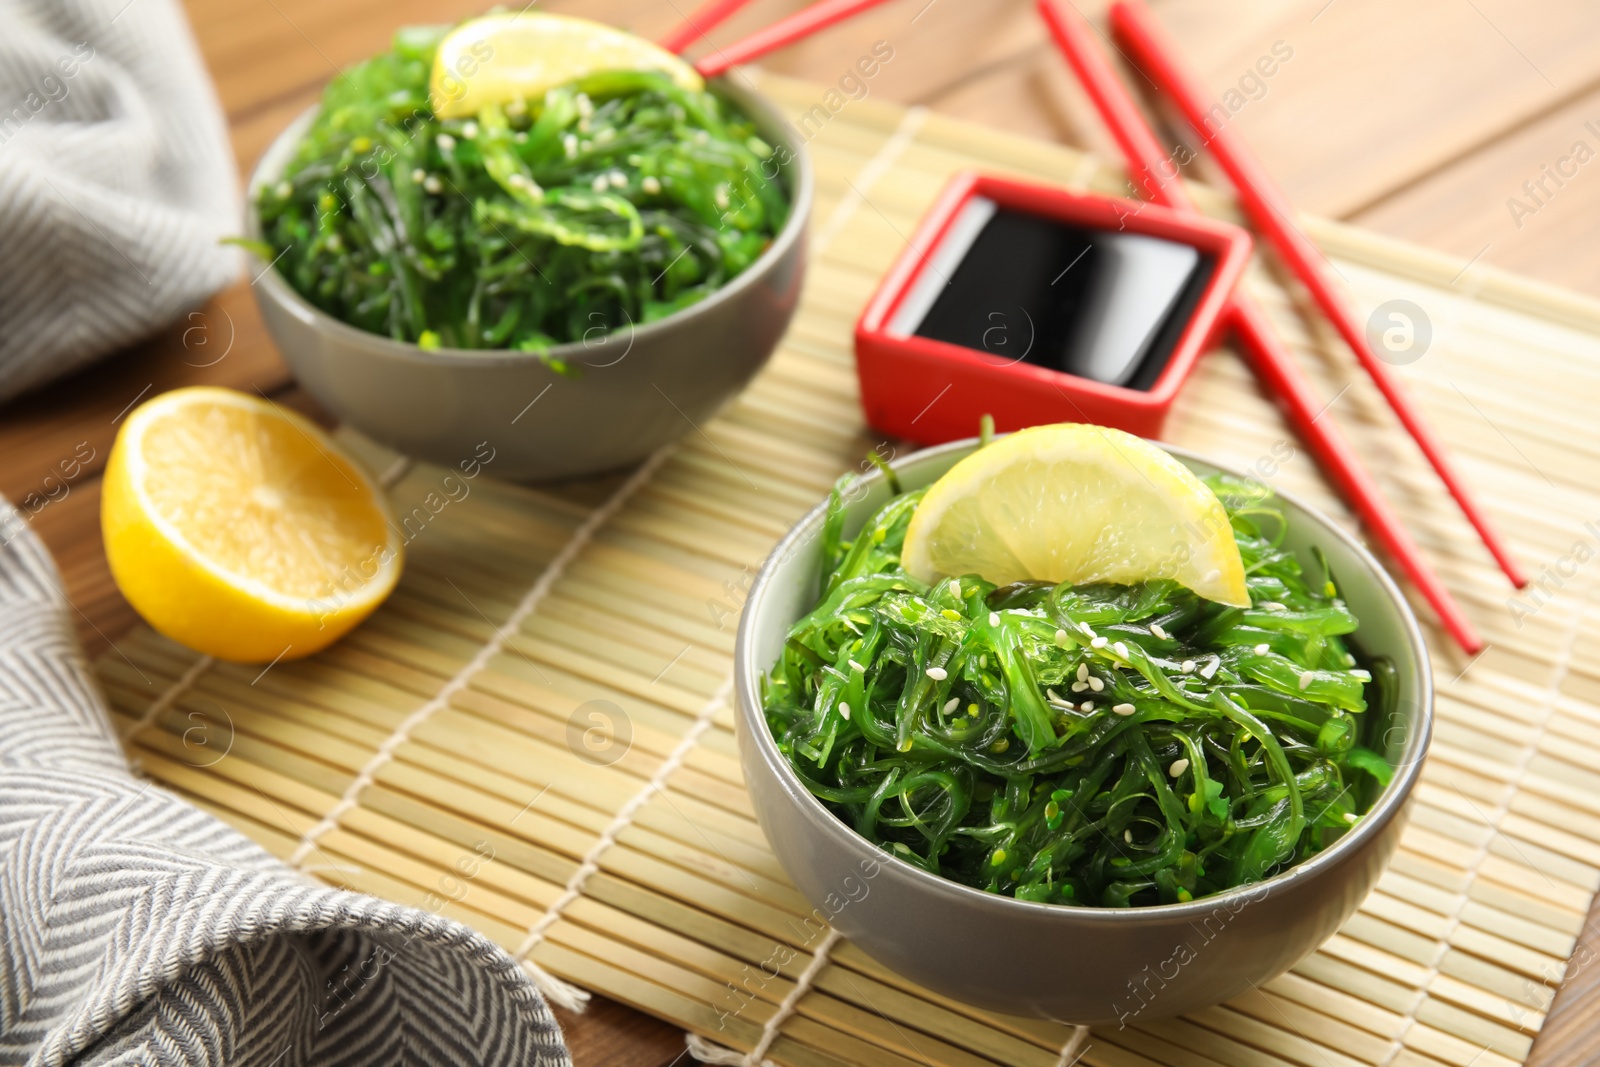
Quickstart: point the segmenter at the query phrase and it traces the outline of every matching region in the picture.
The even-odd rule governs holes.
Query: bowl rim
[[[1403,811],[1418,780],[1431,737],[1435,695],[1430,656],[1414,612],[1386,568],[1351,534],[1294,494],[1273,487],[1273,493],[1302,510],[1332,538],[1342,541],[1370,571],[1382,592],[1397,606],[1402,630],[1418,662],[1418,706],[1396,775],[1352,830],[1322,852],[1267,879],[1181,903],[1112,908],[1034,902],[982,890],[930,872],[871,844],[842,822],[807,789],[778,751],[760,699],[759,682],[768,668],[754,663],[753,623],[774,580],[776,563],[787,558],[796,543],[819,527],[829,505],[827,498],[810,510],[771,550],[751,588],[741,615],[735,650],[735,694],[738,717],[745,722],[744,738],[754,742],[759,758],[772,770],[784,791],[795,799],[826,836],[860,859],[876,861],[951,904],[996,909],[997,916],[1039,920],[1059,919],[1109,924],[1132,923],[1153,919],[1183,923],[1212,913],[1221,906],[1237,911],[1258,899],[1312,881],[1372,844]],[[971,437],[916,451],[888,465],[895,471],[975,446],[981,439]],[[1173,455],[1239,478],[1250,478],[1238,469],[1182,447],[1155,440],[1150,441]],[[858,484],[873,485],[885,478],[881,470],[874,469]]]
[[[783,226],[760,256],[741,273],[701,301],[654,322],[632,327],[634,341],[684,327],[693,319],[737,297],[805,240],[814,198],[814,168],[805,143],[770,98],[723,75],[709,81],[707,86],[731,101],[755,121],[763,136],[771,134],[788,159],[779,167],[791,177],[790,210]],[[391,358],[437,366],[518,367],[547,362],[534,354],[503,349],[423,348],[413,342],[404,342],[351,325],[318,308],[292,287],[272,263],[251,252],[251,258],[264,265],[252,284],[313,327]],[[273,138],[252,168],[245,190],[245,237],[261,241],[260,217],[254,200],[259,189],[276,180],[293,155],[292,150],[321,107],[320,99],[298,114]],[[588,346],[580,340],[551,347],[547,359],[581,363]]]

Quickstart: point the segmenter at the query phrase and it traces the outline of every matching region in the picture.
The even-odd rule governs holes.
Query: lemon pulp
[[[133,607],[158,631],[197,650],[229,660],[259,661],[308,655],[332,642],[370,613],[394,586],[401,567],[401,546],[378,488],[316,425],[269,402],[224,389],[198,387],[166,393],[135,410],[121,429],[108,462],[102,508],[102,526],[113,577]]]
[[[996,441],[961,460],[929,489],[910,522],[901,559],[907,571],[926,581],[972,573],[1001,585],[1019,581],[1132,583],[1159,578],[1173,579],[1205,598],[1244,608],[1250,605],[1240,556],[1225,509],[1212,491],[1190,470],[1158,446],[1122,431],[1081,423],[1028,428]]]
[[[430,81],[432,107],[438,118],[461,118],[475,115],[487,104],[508,104],[517,100],[538,101],[552,88],[596,72],[611,70],[644,70],[661,72],[685,89],[703,89],[705,80],[683,59],[636,35],[585,18],[525,11],[497,13],[468,21],[447,33],[438,46]]]

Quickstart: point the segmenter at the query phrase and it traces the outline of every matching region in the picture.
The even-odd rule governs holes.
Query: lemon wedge
[[[1242,608],[1250,605],[1241,558],[1226,511],[1213,492],[1191,471],[1159,447],[1125,432],[1093,425],[1063,424],[1028,428],[998,440],[961,460],[929,489],[910,522],[902,552],[905,570],[926,581],[975,573],[997,585],[1020,581],[1133,583],[1156,578],[1171,578],[1203,597]]]
[[[121,428],[108,458],[102,497],[102,530],[112,576],[128,601],[155,630],[200,652],[230,661],[261,662],[305,656],[327,646],[371,613],[393,588],[401,571],[402,545],[379,489],[314,423],[265,400],[222,388],[191,387],[162,394],[135,410]]]
[[[583,18],[525,11],[496,13],[465,22],[448,33],[439,43],[430,80],[430,101],[438,118],[461,118],[476,115],[485,104],[509,104],[516,100],[538,102],[549,89],[587,75],[605,70],[646,70],[663,72],[684,89],[702,90],[705,80],[684,60],[637,35]]]

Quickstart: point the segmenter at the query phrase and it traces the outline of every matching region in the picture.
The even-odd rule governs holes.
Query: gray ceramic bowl
[[[742,612],[736,657],[739,744],[744,775],[761,825],[780,862],[817,913],[877,960],[929,989],[984,1008],[1075,1023],[1105,1024],[1166,1017],[1226,1000],[1287,970],[1327,939],[1352,915],[1377,880],[1396,846],[1430,732],[1433,695],[1427,653],[1415,619],[1392,580],[1364,548],[1320,514],[1284,494],[1280,499],[1290,518],[1289,545],[1308,563],[1313,545],[1325,553],[1360,624],[1361,647],[1394,658],[1400,681],[1398,708],[1380,730],[1390,758],[1401,768],[1368,815],[1327,851],[1262,883],[1188,903],[1118,910],[1039,904],[987,893],[937,877],[874,848],[824,808],[802,785],[774,743],[760,706],[759,681],[776,661],[789,626],[814,605],[820,583],[820,533],[827,505],[817,507],[778,545],[761,571]],[[893,466],[907,488],[928,484],[974,448],[966,440],[918,453]],[[847,509],[846,534],[853,534],[888,497],[888,488],[876,473]],[[1168,451],[1202,475],[1225,469],[1174,447]]]
[[[253,287],[269,331],[302,386],[342,421],[408,454],[450,465],[473,456],[480,442],[488,441],[496,451],[491,474],[517,480],[553,479],[610,470],[635,462],[704,421],[753,377],[775,349],[796,306],[804,272],[814,182],[807,152],[775,110],[760,97],[720,79],[712,87],[755,121],[762,136],[790,161],[783,167],[793,206],[785,226],[758,261],[713,296],[664,320],[552,349],[552,355],[581,370],[575,378],[558,375],[529,355],[446,349],[429,351],[352,327],[320,311],[293,290],[276,270],[266,268]],[[276,181],[314,115],[314,108],[289,125],[264,154],[250,180],[251,204],[258,187]],[[260,239],[259,221],[252,205],[247,218],[247,235]]]

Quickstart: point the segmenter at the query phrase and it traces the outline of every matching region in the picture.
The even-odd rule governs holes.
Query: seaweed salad
[[[899,492],[845,542],[837,493],[824,532],[822,602],[794,625],[764,689],[765,714],[778,745],[809,790],[860,835],[903,860],[963,884],[1029,901],[1108,907],[1177,903],[1258,881],[1323,849],[1356,822],[1394,772],[1383,757],[1363,744],[1369,699],[1382,704],[1392,676],[1385,660],[1359,664],[1346,638],[1358,625],[1329,574],[1308,575],[1283,543],[1287,522],[1266,487],[1225,477],[1206,480],[1223,504],[1242,558],[1251,607],[1228,607],[1162,578],[1129,585],[1021,582],[1000,588],[973,575],[924,583],[899,562],[908,524],[926,490]]]
[[[754,123],[711,92],[684,88],[659,71],[623,70],[595,72],[530,99],[487,104],[470,117],[440,119],[430,105],[430,73],[445,26],[402,30],[389,50],[336,77],[280,180],[261,186],[255,197],[267,256],[298,293],[329,314],[362,329],[430,348],[507,349],[534,353],[656,320],[703,299],[752,265],[782,226],[790,206],[772,150],[757,134]]]

